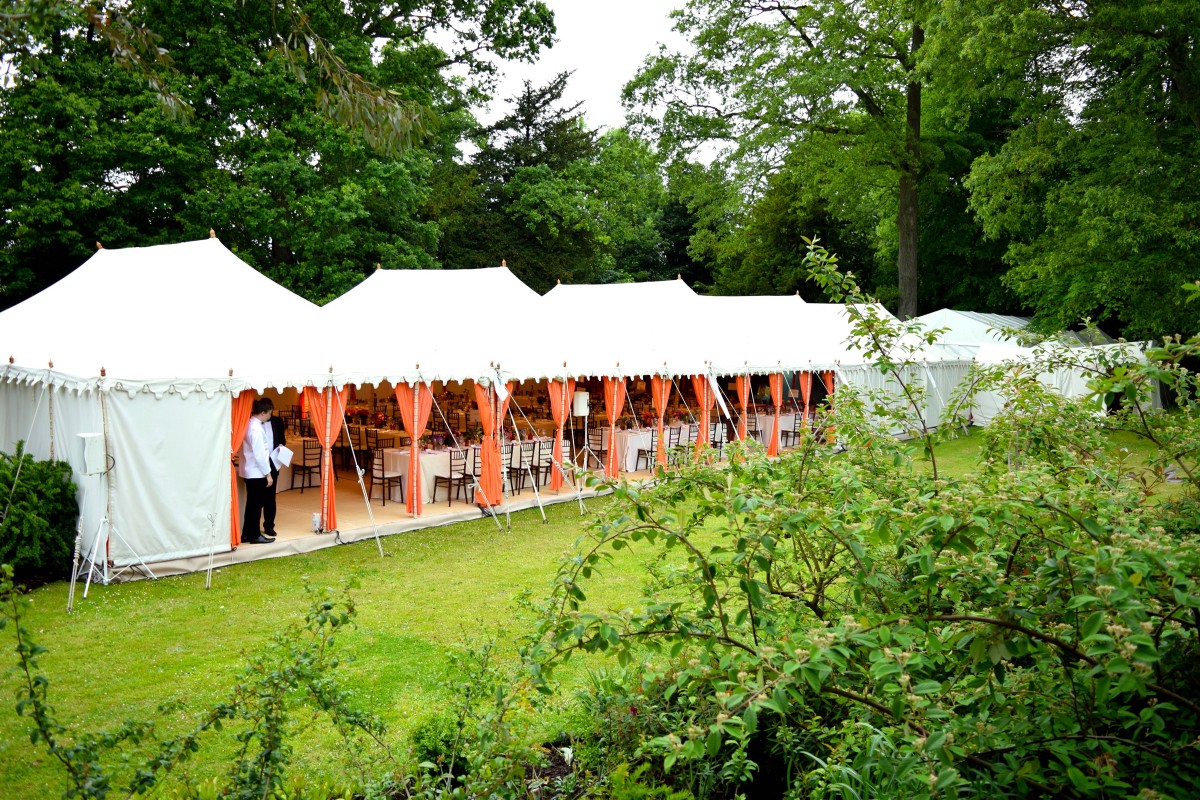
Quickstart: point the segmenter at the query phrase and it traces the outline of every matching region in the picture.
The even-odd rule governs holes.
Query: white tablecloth
[[[768,412],[760,412],[758,419],[759,429],[756,438],[765,446],[769,445],[771,434],[773,430],[774,420],[773,410]],[[780,418],[780,425],[781,439],[783,431],[790,431],[797,416],[795,412],[789,412],[781,411]]]
[[[617,450],[620,470],[627,472],[636,471],[640,465],[643,470],[647,469],[644,461],[639,465],[637,456],[639,448],[650,451],[652,440],[652,428],[617,430]],[[672,429],[679,432],[679,446],[695,443],[699,429],[699,424],[685,424],[676,426],[668,425],[664,427],[664,435],[668,442],[672,441]],[[601,438],[603,447],[607,449],[610,435],[610,428],[601,428]],[[717,425],[717,441],[724,441],[724,425]]]
[[[426,503],[434,502],[435,477],[446,477],[450,476],[450,450],[439,450],[435,451],[421,451],[421,462],[422,497]],[[410,453],[409,448],[390,448],[383,450],[384,468],[386,472],[398,472],[403,475],[405,488],[408,484]],[[473,455],[469,447],[465,452],[465,468],[471,469]],[[400,501],[400,493],[398,487],[389,499]]]
[[[450,449],[421,452],[421,473],[424,502],[434,502],[435,477],[448,477],[450,473]],[[404,477],[404,484],[407,488],[410,454],[409,447],[383,450],[385,471],[401,473]],[[477,467],[479,446],[473,445],[464,449],[465,455],[465,468],[469,474]],[[512,450],[504,466],[518,468],[522,466],[520,443],[512,442]],[[539,461],[539,447],[553,447],[553,439],[540,439],[530,457],[532,465]],[[399,493],[397,489],[389,499],[399,500]],[[504,463],[502,445],[502,464]],[[448,498],[441,496],[443,501]],[[527,475],[526,486],[529,480]]]

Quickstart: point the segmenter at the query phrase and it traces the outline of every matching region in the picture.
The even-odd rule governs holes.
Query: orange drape
[[[620,466],[617,449],[617,421],[622,411],[625,402],[626,392],[626,386],[624,377],[603,377],[603,384],[605,408],[609,426],[609,438],[606,458],[605,473],[607,480],[614,480],[619,476]]]
[[[333,443],[339,437],[344,417],[347,387],[335,391],[331,386],[321,390],[311,387],[304,387],[304,395],[315,435],[322,448],[321,471],[321,509],[322,531],[337,530],[335,485],[331,452]]]
[[[695,458],[699,459],[704,450],[708,447],[710,438],[710,422],[711,412],[715,402],[715,398],[707,376],[703,375],[692,376],[693,388],[697,398],[699,423],[695,447]]]
[[[547,379],[547,386],[550,399],[552,418],[556,426],[556,430],[553,451],[554,467],[551,472],[549,485],[551,490],[556,491],[562,488],[563,482],[562,466],[563,462],[563,434],[564,426],[569,415],[575,387],[575,379],[571,378],[564,381]]]
[[[828,395],[827,404],[831,410],[833,406],[834,384],[834,375],[833,371],[824,371],[822,374],[822,380]],[[830,424],[826,429],[826,441],[831,445],[834,441],[834,427]]]
[[[812,381],[812,372],[800,372],[799,377],[800,390],[802,395],[804,416],[803,425],[808,425],[809,412],[810,408],[810,400]]]
[[[238,396],[231,398],[231,517],[230,542],[232,549],[240,545],[240,527],[238,471],[233,459],[238,457],[248,425],[255,395],[250,391],[242,391]]]
[[[406,510],[419,516],[423,510],[423,493],[421,479],[420,450],[419,439],[425,432],[432,405],[432,393],[427,383],[418,383],[415,402],[413,386],[404,382],[396,386],[395,393],[404,429],[410,434],[410,457],[406,498]]]
[[[777,456],[780,449],[780,417],[782,401],[782,373],[774,373],[769,375],[769,384],[774,413],[771,439],[768,448],[768,456]]]
[[[751,384],[750,375],[744,375],[736,377],[736,387],[741,411],[741,415],[738,426],[738,436],[739,440],[745,440],[748,432],[748,407]]]
[[[476,400],[484,435],[481,445],[481,474],[478,479],[475,498],[476,503],[481,506],[498,506],[503,500],[503,487],[501,469],[500,442],[503,423],[512,389],[512,383],[505,384],[510,394],[500,403],[492,386],[485,387],[476,382],[475,387]]]
[[[667,463],[666,448],[666,442],[664,436],[664,419],[670,396],[671,382],[669,378],[657,375],[652,377],[651,384],[651,395],[657,418],[657,439],[658,445],[656,455],[656,462],[665,467]]]

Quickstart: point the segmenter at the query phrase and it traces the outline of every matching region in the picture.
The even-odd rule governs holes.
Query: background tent
[[[1030,330],[1031,318],[1024,317],[948,309],[942,309],[917,317],[927,330],[944,329],[943,334],[939,338],[939,343],[946,346],[967,348],[970,355],[975,355],[972,349],[984,345],[1010,344],[1022,346],[1021,332],[1032,334]],[[1071,346],[1102,344],[1111,344],[1115,341],[1102,331],[1096,330],[1077,332],[1066,331],[1060,332],[1049,338]],[[1007,332],[1016,332],[1016,337],[1007,336]]]
[[[108,557],[118,566],[201,554],[229,549],[231,489],[230,469],[231,397],[240,391],[303,385],[320,379],[325,355],[319,342],[295,348],[287,343],[296,330],[316,330],[316,307],[266,278],[236,257],[215,238],[179,244],[115,250],[102,249],[72,273],[32,298],[0,313],[0,448],[11,453],[20,439],[34,457],[69,461],[78,487],[85,549],[98,533],[108,537]],[[99,460],[86,461],[81,434],[94,434],[100,441]]]
[[[1020,337],[1006,334],[1029,329],[1029,318],[944,309],[917,318],[928,329],[942,329],[935,346],[948,355],[969,358],[981,365],[1027,365],[1036,361],[1044,363],[1050,358],[1054,344],[1067,346],[1066,351],[1055,356],[1055,365],[1037,374],[1040,381],[1068,398],[1082,398],[1092,393],[1088,385],[1105,359],[1141,360],[1144,356],[1143,346],[1131,343],[1116,343],[1101,331],[1061,332],[1049,337],[1046,345],[1023,344]],[[1009,401],[1000,393],[980,391],[975,393],[970,411],[972,421],[978,425],[988,425]],[[1158,404],[1157,388],[1153,397],[1154,405]]]
[[[769,296],[753,297],[717,296],[697,298],[704,309],[704,318],[713,321],[707,330],[710,340],[706,345],[714,375],[765,374],[776,372],[834,372],[838,382],[872,390],[885,389],[899,396],[899,387],[875,366],[876,356],[859,348],[854,340],[854,324],[844,304],[806,303],[798,296]],[[896,353],[897,357],[911,358],[919,365],[905,379],[926,391],[922,417],[929,426],[940,425],[950,392],[968,371],[971,362],[952,353],[926,347],[918,338],[906,334],[901,341],[911,353]],[[885,320],[900,324],[885,308],[876,304],[869,309]]]

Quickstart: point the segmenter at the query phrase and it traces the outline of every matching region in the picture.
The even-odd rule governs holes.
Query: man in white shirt
[[[243,441],[241,457],[239,463],[239,475],[245,479],[247,495],[241,538],[241,543],[272,543],[274,539],[263,535],[260,525],[268,490],[273,484],[270,456],[273,446],[272,430],[269,423],[274,407],[270,398],[260,397],[253,403],[251,415]],[[269,527],[274,520],[266,520]]]

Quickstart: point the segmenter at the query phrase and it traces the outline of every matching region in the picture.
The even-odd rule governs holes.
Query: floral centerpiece
[[[657,419],[656,415],[649,411],[644,411],[641,415],[641,422],[642,426],[648,428],[655,427],[657,423]]]
[[[373,418],[373,422],[376,427],[384,427],[387,420],[387,415],[383,412],[376,412]]]

